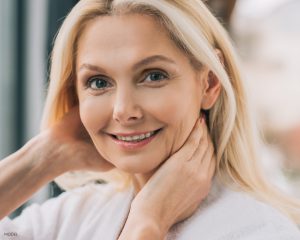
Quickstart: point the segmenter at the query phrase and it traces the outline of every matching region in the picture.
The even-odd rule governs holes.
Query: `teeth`
[[[131,136],[125,136],[127,137],[121,136],[117,136],[115,137],[119,140],[131,142],[132,141],[138,141],[148,138],[154,134],[154,131],[150,132],[147,132],[149,133],[139,135]]]
[[[132,139],[135,140],[139,140],[137,139],[142,138],[142,134],[141,136],[133,136]]]

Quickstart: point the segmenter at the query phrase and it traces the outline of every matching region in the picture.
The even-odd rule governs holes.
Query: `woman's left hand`
[[[149,180],[136,196],[133,200],[127,222],[122,233],[128,231],[133,228],[145,223],[157,230],[155,239],[163,239],[166,235],[172,225],[185,219],[192,215],[205,197],[206,197],[210,189],[212,178],[214,174],[216,164],[213,145],[210,138],[204,119],[199,119],[196,123],[193,130],[185,143],[179,150],[168,159],[164,163]],[[148,229],[146,227],[140,229],[144,231]],[[148,239],[146,235],[143,239]]]

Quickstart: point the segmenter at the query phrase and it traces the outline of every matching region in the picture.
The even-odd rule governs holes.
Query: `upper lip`
[[[110,135],[121,136],[125,137],[130,136],[134,136],[138,135],[147,134],[147,133],[159,130],[161,129],[155,129],[157,130],[152,130],[143,132],[139,132],[125,133],[113,133]]]

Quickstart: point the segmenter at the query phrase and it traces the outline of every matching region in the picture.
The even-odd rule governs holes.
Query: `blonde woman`
[[[81,0],[72,10],[65,20],[57,36],[53,50],[49,89],[43,117],[43,131],[16,153],[1,161],[0,169],[1,215],[0,230],[7,236],[12,233],[23,239],[236,239],[300,239],[300,234],[296,224],[300,222],[300,204],[295,200],[289,199],[267,183],[260,171],[255,144],[256,139],[255,129],[251,125],[249,109],[233,51],[225,31],[200,0],[182,0]],[[42,204],[29,207],[18,218],[11,220],[5,216],[27,199],[39,188],[53,179],[68,191]],[[106,179],[106,184],[95,184],[100,179]]]

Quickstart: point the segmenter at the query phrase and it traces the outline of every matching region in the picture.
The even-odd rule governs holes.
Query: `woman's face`
[[[150,17],[139,15],[127,15],[125,16],[111,16],[99,17],[91,21],[86,27],[80,38],[78,46],[78,53],[76,61],[77,89],[79,100],[81,120],[100,154],[119,169],[132,173],[149,173],[155,169],[182,146],[190,133],[199,115],[201,104],[204,80],[203,73],[194,69],[191,65],[189,60],[175,45],[169,38],[165,30]]]

